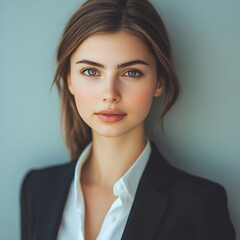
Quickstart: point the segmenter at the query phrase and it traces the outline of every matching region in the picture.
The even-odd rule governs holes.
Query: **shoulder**
[[[185,186],[186,190],[191,190],[192,194],[193,193],[199,192],[202,193],[208,189],[214,188],[223,189],[223,187],[218,183],[214,181],[204,178],[200,176],[194,175],[190,173],[172,166],[170,166],[171,170],[171,174],[173,181],[173,185],[176,187],[181,186]]]
[[[164,223],[167,232],[170,226],[176,230],[175,233],[167,233],[176,235],[171,239],[175,239],[177,235],[182,239],[191,239],[193,238],[188,236],[194,236],[200,239],[235,239],[235,232],[229,214],[226,192],[223,186],[213,181],[189,173],[175,167],[168,163],[158,150],[156,146],[152,145],[152,153],[144,175],[144,182],[143,186],[151,186],[155,195],[157,194],[167,201],[167,208],[165,208],[168,214],[166,216]],[[181,230],[185,228],[185,232]]]
[[[155,169],[154,171],[156,175],[156,179],[162,183],[158,183],[161,187],[165,183],[166,187],[161,189],[168,194],[178,196],[178,199],[190,199],[193,201],[198,201],[203,198],[209,196],[209,195],[213,197],[218,197],[225,200],[226,199],[226,195],[224,187],[218,183],[202,177],[194,175],[183,170],[177,168],[168,163],[155,146],[153,146],[152,163]]]
[[[188,222],[189,226],[193,224],[196,231],[195,235],[201,236],[201,239],[235,239],[235,231],[231,221],[228,206],[228,200],[225,188],[223,186],[216,182],[197,176],[191,174],[169,165],[169,172],[171,179],[168,186],[167,186],[159,191],[167,196],[170,202],[170,212],[174,213],[172,218],[176,218],[175,212],[179,215],[177,219],[180,221]]]
[[[222,203],[227,204],[227,199],[226,192],[223,186],[216,182],[199,176],[193,175],[189,173],[179,169],[171,166],[172,172],[172,182],[170,186],[170,190],[177,196],[180,201],[186,201],[186,199],[190,200],[192,205],[199,206],[207,202],[209,203],[213,201],[217,201]]]
[[[156,148],[153,152],[154,156],[151,161],[152,161],[157,170],[153,170],[154,174],[159,176],[155,178],[159,181],[155,185],[157,189],[155,188],[158,192],[166,196],[170,201],[172,208],[178,211],[182,211],[183,216],[192,216],[188,218],[192,220],[193,214],[196,219],[204,218],[206,217],[210,219],[214,218],[216,220],[217,218],[222,219],[229,219],[228,204],[227,195],[225,189],[222,185],[218,183],[202,177],[194,175],[170,165],[164,158]]]
[[[27,172],[28,173],[24,176],[22,184],[21,191],[34,189],[37,188],[43,188],[46,186],[50,185],[56,181],[62,178],[68,178],[73,176],[75,167],[76,161],[72,161],[64,164],[54,165],[55,166],[46,167],[39,169],[33,169]]]

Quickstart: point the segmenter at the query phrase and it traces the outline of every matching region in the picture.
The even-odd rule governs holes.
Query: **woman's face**
[[[150,110],[153,97],[161,95],[163,88],[163,82],[157,79],[156,60],[142,41],[137,37],[124,31],[120,31],[116,33],[104,33],[93,35],[84,41],[77,49],[71,57],[70,66],[70,73],[68,77],[68,84],[70,92],[73,94],[79,114],[89,127],[91,127],[93,134],[99,134],[106,137],[117,137],[135,131],[143,131],[144,121]]]

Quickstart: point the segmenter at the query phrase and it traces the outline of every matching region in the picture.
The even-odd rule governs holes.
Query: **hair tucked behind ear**
[[[141,38],[149,49],[155,55],[157,62],[157,67],[159,78],[163,80],[165,84],[165,97],[163,109],[159,120],[163,120],[164,116],[175,103],[179,94],[180,86],[172,65],[170,43],[164,24],[159,15],[149,1],[145,0],[87,0],[76,12],[71,18],[67,24],[63,33],[57,52],[57,59],[58,65],[52,85],[56,84],[61,100],[61,122],[64,127],[64,133],[65,141],[70,153],[72,159],[76,159],[92,138],[90,129],[85,123],[79,115],[73,97],[69,91],[68,87],[67,78],[70,71],[70,59],[72,55],[82,42],[90,36],[96,33],[113,33],[121,30],[126,31]]]

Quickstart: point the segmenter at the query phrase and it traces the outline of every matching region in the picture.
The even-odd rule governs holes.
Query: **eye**
[[[122,75],[132,78],[136,78],[142,76],[142,73],[140,71],[136,70],[130,70],[126,72]]]
[[[93,76],[99,76],[100,75],[98,71],[95,69],[84,69],[81,73],[85,75],[90,77]]]

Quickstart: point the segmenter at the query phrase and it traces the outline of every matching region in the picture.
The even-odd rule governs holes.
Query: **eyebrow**
[[[127,63],[118,64],[117,67],[118,69],[121,68],[129,66],[139,64],[148,65],[150,64],[146,62],[141,60],[132,60],[134,61],[125,62]],[[102,68],[105,68],[105,66],[99,63],[93,61],[87,60],[81,60],[77,62],[76,63],[76,64],[83,63],[94,66]]]

